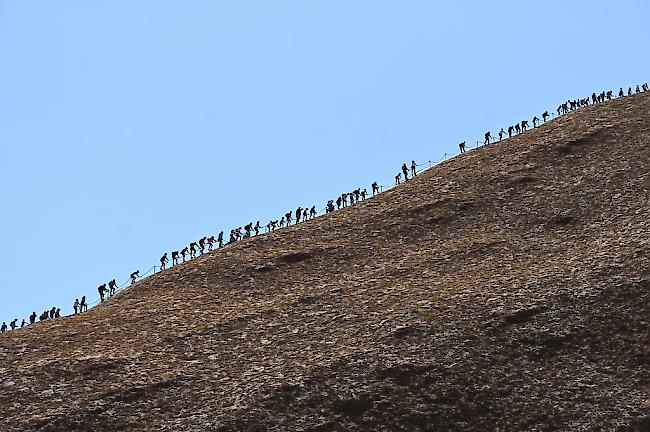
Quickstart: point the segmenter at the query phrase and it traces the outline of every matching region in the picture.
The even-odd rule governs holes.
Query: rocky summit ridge
[[[643,93],[574,111],[516,137],[463,154],[424,172],[412,180],[364,202],[302,224],[243,241],[149,277],[85,314],[43,322],[0,336],[0,431],[9,431],[549,431],[650,431],[650,93]]]

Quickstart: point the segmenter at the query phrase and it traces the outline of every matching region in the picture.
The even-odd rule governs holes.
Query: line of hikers
[[[568,100],[558,106],[557,111],[558,116],[565,114],[569,112],[589,105],[593,105],[613,99],[613,91],[609,91],[602,91],[600,94],[592,93],[591,97],[572,100]],[[530,126],[528,120],[524,120],[519,123],[508,127],[507,131],[502,128],[498,131],[499,141],[501,141],[507,132],[508,137],[527,131]],[[650,91],[647,83],[636,85],[634,93],[638,93]],[[484,145],[487,145],[494,141],[491,131],[487,131],[484,135]],[[540,123],[540,119],[535,115],[532,119],[533,128],[537,127]],[[460,154],[466,152],[466,142],[459,143]],[[547,111],[541,114],[544,123],[549,119],[550,113]],[[623,97],[625,94],[622,87],[619,90],[618,97]],[[633,95],[632,87],[628,87],[627,96]]]
[[[29,324],[35,324],[37,316],[38,316],[40,321],[44,321],[50,319],[61,318],[61,309],[53,306],[50,310],[46,310],[42,312],[40,316],[34,311],[29,317]],[[18,328],[23,328],[28,324],[24,318],[19,327],[17,323],[18,319],[16,318],[9,323],[9,329],[7,325],[4,321],[0,327],[0,333],[4,333],[8,331],[12,331]]]
[[[268,232],[288,226],[292,225],[295,215],[295,224],[308,221],[316,217],[317,213],[316,206],[312,206],[310,209],[301,207],[299,207],[294,211],[288,211],[279,219],[269,221],[266,225],[266,232]],[[255,227],[255,235],[258,235],[259,221]],[[235,237],[234,241],[238,241],[240,239]],[[243,238],[247,238],[245,235]]]
[[[211,252],[216,244],[218,248],[224,247],[224,232],[222,231],[216,236],[204,237],[179,251],[171,251],[172,266],[203,254],[206,250]],[[293,223],[295,215],[295,224],[316,218],[317,212],[316,207],[312,205],[310,209],[299,207],[294,211],[288,211],[281,219],[269,221],[266,227],[266,232],[289,226]],[[558,116],[583,107],[608,101],[613,98],[613,90],[598,94],[592,93],[591,97],[566,101],[558,106],[557,110]],[[351,192],[342,194],[335,200],[329,200],[324,211],[329,214],[334,211],[365,200],[369,194],[366,189],[359,188]],[[255,224],[251,223],[231,230],[227,245],[260,234],[261,226],[259,220]],[[406,163],[401,166],[401,170],[395,177],[395,185],[409,180],[409,172],[412,178],[417,175],[418,164],[413,160],[409,169]],[[528,130],[529,124],[526,119],[518,123],[508,127],[507,131],[501,128],[498,133],[500,142],[507,133],[509,138],[517,134],[522,133]],[[101,303],[115,294],[118,288],[116,280],[114,279],[97,287]],[[76,298],[73,305],[74,315],[88,310],[88,304],[84,295],[80,300]],[[39,317],[40,321],[60,317],[60,309],[55,307],[48,311],[44,311]],[[23,319],[21,325],[17,325],[18,319],[14,319],[9,326],[12,330],[24,327],[28,323]],[[160,259],[160,270],[165,270],[169,260],[166,252]],[[371,184],[372,196],[381,193],[381,187],[376,181]],[[636,85],[634,93],[649,92],[648,84]],[[140,276],[139,269],[129,275],[131,285],[135,283]],[[484,136],[484,145],[490,144],[494,140],[489,130]],[[532,119],[533,129],[540,124],[540,119],[535,115]],[[30,324],[36,323],[37,313],[33,312],[29,319]],[[8,332],[8,327],[4,321],[0,327],[0,333]],[[466,144],[464,140],[459,145],[461,154],[466,152]],[[541,114],[544,123],[549,119],[550,113],[546,111]],[[618,93],[618,97],[622,97],[626,94],[621,86]],[[634,94],[630,86],[627,91],[628,96]]]

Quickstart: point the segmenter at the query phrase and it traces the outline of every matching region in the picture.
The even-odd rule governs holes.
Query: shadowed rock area
[[[244,241],[149,277],[86,314],[48,321],[0,336],[0,431],[196,431],[414,431],[559,430],[650,431],[650,94],[645,93],[583,108],[509,140],[458,156],[375,198],[303,224]]]

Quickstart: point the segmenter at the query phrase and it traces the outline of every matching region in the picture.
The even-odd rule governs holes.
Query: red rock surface
[[[234,430],[239,431],[395,431],[578,430],[645,431],[650,430],[650,274],[650,118],[650,94],[645,93],[581,109],[507,141],[458,156],[373,199],[325,217],[230,246],[150,277],[83,315],[49,321],[0,336],[0,431]]]

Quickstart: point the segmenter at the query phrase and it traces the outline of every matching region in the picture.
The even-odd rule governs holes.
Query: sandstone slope
[[[507,141],[464,154],[422,173],[417,178],[365,202],[297,226],[241,242],[147,278],[86,314],[42,323],[0,337],[0,431],[236,430],[241,431],[397,431],[576,430],[650,431],[650,273],[650,94],[644,93],[581,109]]]

